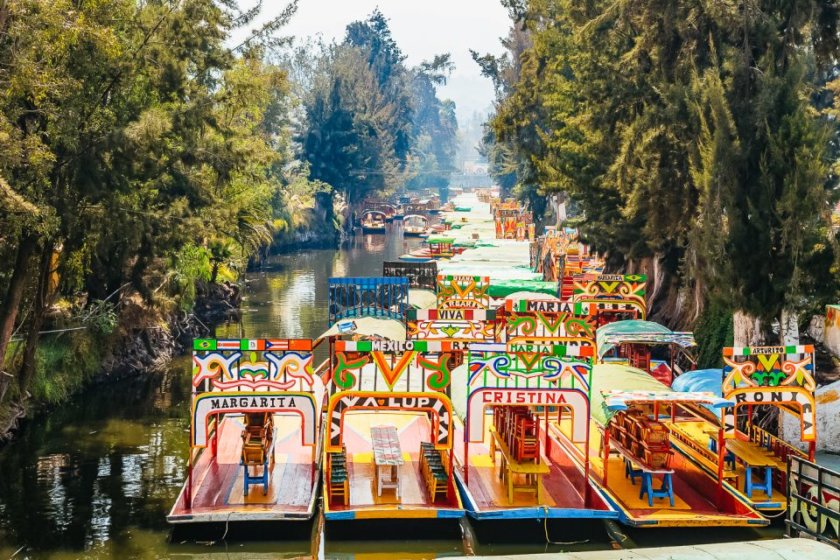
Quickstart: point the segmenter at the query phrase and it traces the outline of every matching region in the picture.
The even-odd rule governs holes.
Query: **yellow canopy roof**
[[[408,303],[413,306],[419,309],[426,309],[435,307],[437,302],[437,297],[435,293],[430,290],[420,289],[410,289],[408,296]]]

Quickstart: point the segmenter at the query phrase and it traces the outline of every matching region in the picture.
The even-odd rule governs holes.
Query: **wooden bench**
[[[681,443],[686,445],[694,451],[691,457],[701,463],[714,473],[718,472],[717,458],[717,454],[710,450],[708,445],[704,445],[675,422],[669,425],[672,437]],[[737,486],[739,477],[738,473],[732,468],[725,468],[723,471],[723,479],[731,481]],[[715,436],[718,431],[715,430]]]
[[[491,460],[495,463],[495,457],[496,451],[501,452],[502,458],[500,466],[500,479],[507,485],[508,500],[512,505],[514,491],[533,492],[536,496],[537,504],[542,503],[541,487],[542,477],[550,472],[550,467],[539,458],[534,462],[517,462],[512,456],[504,440],[500,436],[492,425],[489,430],[491,434],[490,451]],[[525,477],[526,484],[514,484],[513,475],[521,475]]]
[[[766,452],[748,442],[735,439],[726,440],[726,448],[734,453],[735,456],[744,464],[746,471],[745,475],[744,490],[748,497],[752,499],[752,493],[755,488],[764,490],[768,497],[772,497],[772,483],[773,469],[780,468],[780,463],[776,458],[771,456]],[[759,484],[755,484],[752,479],[752,468],[765,468],[765,474],[763,482]]]

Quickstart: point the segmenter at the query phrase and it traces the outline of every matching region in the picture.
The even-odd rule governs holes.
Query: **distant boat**
[[[366,210],[363,214],[361,224],[363,233],[367,233],[384,234],[386,231],[386,216],[383,212],[371,210]]]
[[[419,237],[426,233],[428,229],[428,219],[424,216],[413,214],[404,217],[404,230],[403,235],[406,237]]]

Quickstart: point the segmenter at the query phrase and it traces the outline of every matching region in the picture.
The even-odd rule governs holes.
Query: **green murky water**
[[[461,540],[437,541],[326,541],[313,534],[312,540],[289,542],[216,542],[212,545],[189,542],[170,543],[165,517],[183,484],[188,444],[189,358],[174,359],[166,373],[128,382],[95,386],[65,405],[32,419],[14,442],[0,451],[0,557],[33,558],[283,558],[316,556],[330,558],[428,558],[459,555],[472,551],[479,554],[541,553],[570,549],[609,549],[607,540],[570,545],[547,545],[538,537],[532,545],[470,545]],[[340,250],[308,250],[273,258],[261,272],[250,274],[241,322],[220,326],[216,335],[234,337],[315,337],[326,328],[327,277],[336,276],[368,276],[381,274],[382,261],[392,260],[418,246],[419,240],[404,240],[397,230],[390,236],[359,236],[350,247]],[[698,538],[698,532],[636,532],[631,537],[640,545],[680,544]],[[757,538],[757,532],[726,533],[705,531],[703,540]]]

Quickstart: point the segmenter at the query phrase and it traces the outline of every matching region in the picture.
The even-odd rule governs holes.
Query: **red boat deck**
[[[357,412],[345,415],[343,427],[343,441],[347,449],[347,469],[349,480],[349,506],[333,502],[326,507],[325,515],[327,519],[400,518],[414,518],[441,517],[440,511],[450,511],[453,515],[462,510],[453,484],[448,503],[441,500],[433,503],[426,488],[420,468],[420,443],[430,441],[430,429],[428,418],[423,414],[395,411]],[[393,489],[384,490],[379,497],[374,482],[374,464],[370,428],[378,425],[392,425],[397,428],[404,464],[399,467],[400,499]]]
[[[309,520],[313,515],[319,472],[312,460],[312,448],[301,446],[300,418],[296,416],[275,415],[275,460],[266,494],[263,494],[263,485],[250,485],[248,497],[244,495],[243,468],[240,464],[243,425],[237,417],[225,417],[219,429],[218,451],[214,457],[208,448],[202,452],[193,468],[193,499],[191,509],[186,509],[185,496],[187,482],[167,519],[172,523],[198,523],[222,521]]]

